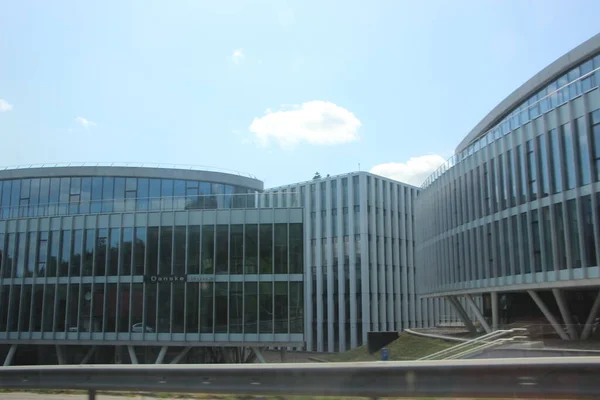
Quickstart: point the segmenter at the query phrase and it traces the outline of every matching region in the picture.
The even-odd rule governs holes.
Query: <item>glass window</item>
[[[70,276],[80,276],[81,274],[82,257],[83,239],[83,229],[77,229],[73,231],[73,245],[71,254],[70,259]]]
[[[243,282],[231,282],[229,289],[229,333],[242,333],[244,324],[243,301],[244,297],[243,292]]]
[[[254,274],[258,272],[257,266],[258,264],[258,225],[254,224],[248,224],[244,226],[245,232],[245,264],[244,273],[249,274]]]
[[[303,286],[302,282],[290,282],[290,290],[289,307],[290,313],[289,317],[290,321],[290,333],[300,333],[304,332],[303,325],[304,327],[303,316],[304,307],[303,294]],[[356,275],[360,277],[360,274]]]
[[[185,267],[186,249],[186,226],[176,226],[174,229],[173,262],[173,274],[178,275],[182,275],[186,273]],[[182,294],[181,299],[184,298]]]
[[[566,123],[560,127],[563,144],[564,153],[563,164],[565,168],[566,174],[567,189],[572,189],[576,186],[575,177],[574,152],[573,139],[570,123]]]
[[[120,212],[124,211],[125,187],[125,178],[114,178],[114,200],[115,198],[114,207],[114,212]]]
[[[25,277],[30,277],[34,276],[35,272],[35,267],[37,262],[36,257],[38,240],[37,239],[37,232],[30,232],[28,240],[27,263],[27,267],[25,273]],[[0,237],[0,265],[2,258],[2,253],[3,239],[4,238]]]
[[[200,285],[201,291],[200,310],[200,332],[205,333],[213,333],[214,302],[214,293],[213,282],[207,282]]]
[[[557,259],[556,261],[559,268],[555,268],[555,270],[558,269],[562,270],[567,269],[567,262],[565,244],[565,233],[562,203],[552,205],[553,209],[555,224],[555,229],[557,241],[556,245],[557,251]]]
[[[229,240],[228,225],[216,225],[216,253],[215,257],[216,261],[216,274],[228,274],[228,250]]]
[[[538,216],[538,209],[531,210],[531,223],[533,246],[533,260],[534,268],[535,272],[542,272],[541,248],[540,235],[540,226]]]
[[[160,230],[160,251],[159,256],[160,260],[159,265],[159,269],[158,273],[161,275],[168,275],[172,273],[172,266],[173,236],[173,227],[166,227],[162,226]]]
[[[150,179],[149,182],[149,195],[148,195],[150,203],[149,208],[152,210],[160,210],[161,204],[160,198],[161,196],[161,179]]]
[[[568,232],[570,240],[572,268],[582,268],[582,261],[579,244],[580,240],[580,235],[578,227],[578,221],[579,217],[577,211],[576,199],[572,199],[567,201],[567,215],[569,226],[569,232]]]
[[[61,241],[61,248],[59,260],[59,276],[69,276],[69,263],[71,256],[71,231],[64,230],[60,232],[62,236]]]
[[[131,273],[132,258],[133,252],[133,228],[123,228],[123,235],[121,253],[121,271],[118,273],[121,275],[130,275]]]
[[[136,227],[135,230],[135,240],[133,254],[133,262],[134,268],[133,275],[140,275],[144,274],[145,253],[146,249],[147,236],[145,227]]]
[[[540,154],[540,177],[541,181],[542,197],[548,196],[550,193],[549,170],[549,166],[547,148],[545,136],[541,135],[537,137]]]
[[[537,185],[537,173],[535,152],[534,148],[534,144],[532,140],[528,140],[526,144],[527,153],[528,171],[529,176],[528,178],[529,188],[529,192],[530,200],[535,200],[538,194]]]
[[[102,201],[101,203],[102,195],[102,178],[98,177],[94,177],[92,180],[92,187],[91,200],[92,198],[91,211],[93,213],[97,213],[101,212],[102,208]],[[51,185],[51,194],[52,192],[52,183]]]
[[[265,274],[269,274],[273,273],[273,268],[272,264],[273,260],[272,256],[273,246],[272,236],[273,234],[273,228],[271,224],[260,224],[260,239],[259,243],[260,249],[260,261],[259,265],[260,273]]]
[[[186,297],[186,305],[185,310],[186,314],[185,318],[186,328],[186,333],[199,333],[199,318],[200,304],[199,299],[200,285],[188,285],[185,295]],[[199,226],[195,226],[198,230],[198,241],[199,239]],[[199,259],[196,259],[197,263],[199,263]],[[197,271],[191,273],[198,273]]]
[[[529,225],[527,219],[527,213],[521,213],[521,227],[522,229],[520,233],[520,237],[522,238],[522,244],[523,264],[523,273],[526,274],[531,273],[531,255],[529,247],[529,243],[528,232]]]
[[[244,282],[244,333],[258,333],[258,282]]]
[[[203,274],[210,274],[214,273],[214,226],[210,225],[202,226],[202,263],[201,265]]]
[[[200,270],[200,238],[201,240],[200,229],[201,229],[199,225],[190,225],[187,232],[188,238],[188,243],[187,247],[188,255],[187,261],[188,259],[187,274],[199,274]],[[196,322],[196,330],[197,328],[197,320]]]
[[[162,333],[167,333],[171,332],[171,323],[173,320],[171,310],[172,295],[171,290],[172,284],[168,284],[164,285],[157,285],[158,287],[157,320],[157,332]],[[162,242],[162,236],[160,241]]]
[[[274,233],[275,239],[274,247],[275,255],[275,274],[288,274],[288,237],[287,224],[280,224],[275,224],[275,229]]]
[[[289,321],[289,312],[288,314],[289,307],[288,282],[275,282],[274,295],[274,329],[275,333],[288,333],[289,331],[288,325]]]
[[[85,214],[90,212],[90,204],[92,188],[92,182],[91,178],[82,178],[81,183],[80,204],[79,208],[80,212]],[[42,183],[42,187],[41,191],[43,191],[43,181]],[[40,201],[41,203],[41,198]]]
[[[555,128],[549,131],[549,134],[551,154],[552,178],[553,194],[561,192],[563,187],[562,183],[561,166],[561,161],[559,143],[559,137],[558,132]]]
[[[215,284],[215,333],[226,333],[228,330],[228,294],[229,290],[227,282],[219,282]]]
[[[11,191],[12,181],[4,181],[3,184],[1,201],[0,203],[2,207],[2,218],[8,218],[10,215],[10,195]]]
[[[50,235],[49,252],[46,277],[47,276],[53,277],[57,276],[57,268],[59,253],[59,249],[60,231],[52,231]]]
[[[113,212],[114,186],[114,178],[110,177],[105,177],[103,181],[102,208],[102,212]]]
[[[259,282],[259,333],[273,333],[273,283],[269,282]]]
[[[42,328],[44,332],[52,332],[53,328],[54,312],[54,303],[56,296],[56,285],[46,285],[44,293],[44,297],[42,303],[43,307],[42,312]]]
[[[585,267],[598,265],[594,239],[594,226],[592,200],[590,195],[586,195],[581,198],[582,213],[583,219],[583,235],[585,259]]]
[[[68,213],[68,204],[70,200],[70,178],[62,177],[60,181],[59,212],[60,216]]]
[[[147,236],[147,269],[146,274],[151,275],[157,275],[158,269],[158,257],[159,235],[159,227],[148,227]]]
[[[27,234],[25,233],[19,233],[17,239],[18,239],[17,243],[16,258],[16,274],[13,274],[13,277],[24,277],[25,274],[26,264],[25,265],[27,250],[26,244]],[[15,263],[15,261],[12,262]]]
[[[591,181],[591,175],[589,157],[589,145],[588,141],[587,132],[585,128],[585,121],[583,117],[579,117],[581,118],[577,118],[575,125],[577,133],[578,153],[579,158],[578,163],[578,167],[580,183],[582,185],[588,185]]]
[[[243,225],[239,224],[232,224],[230,230],[231,228],[230,240],[231,238],[230,247],[230,262],[231,274],[239,274],[243,273],[243,258],[244,250],[243,246],[244,234]]]
[[[86,229],[85,232],[84,244],[83,265],[83,276],[92,276],[93,272],[93,255],[95,244],[95,240],[94,238],[95,234],[94,229]],[[40,238],[40,250],[43,244]],[[40,263],[42,259],[40,252]]]
[[[113,228],[109,230],[110,236],[109,241],[108,264],[108,275],[114,276],[118,275],[119,271],[119,252],[120,232],[120,228]]]
[[[597,110],[592,113],[592,125],[593,123],[592,132],[592,163],[595,169],[595,181],[600,181],[600,110]]]
[[[94,272],[94,276],[106,276],[106,261],[107,257],[108,235],[108,229],[102,228],[98,230],[96,240],[96,244],[94,258],[95,259],[94,266],[95,270]]]
[[[151,195],[149,193],[149,179],[143,178],[139,178],[137,186],[137,210],[146,210],[149,206],[148,199]]]

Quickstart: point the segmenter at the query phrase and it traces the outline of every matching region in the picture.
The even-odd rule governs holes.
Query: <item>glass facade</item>
[[[279,343],[298,346],[304,342],[304,236],[302,209],[296,208],[260,208],[257,202],[258,195],[247,188],[197,181],[105,176],[87,177],[36,178],[0,181],[0,339],[65,340],[120,341],[146,342],[160,340],[187,342]]]
[[[475,143],[457,157],[460,161],[446,168],[443,179],[429,179],[417,200],[416,218],[421,221],[417,226],[417,265],[421,287],[426,293],[518,284],[537,283],[600,276],[600,97],[599,80],[600,56],[584,62],[532,97],[535,101],[526,101],[482,138],[486,145]],[[466,249],[466,268],[471,274],[459,273],[460,263],[456,260],[446,260],[453,248]],[[472,182],[465,190],[455,190],[456,184],[462,181]],[[486,152],[472,150],[486,146]],[[503,201],[504,192],[509,201]]]
[[[524,101],[510,112],[490,129],[479,137],[465,149],[450,158],[423,183],[422,187],[426,188],[445,173],[457,164],[470,157],[501,138],[525,126],[542,115],[596,88],[600,83],[600,54],[581,63],[551,82]]]
[[[303,333],[303,234],[301,223],[261,223],[257,224],[230,224],[132,227],[87,229],[57,230],[36,232],[0,233],[0,250],[2,278],[0,288],[0,328],[4,333],[19,332],[41,337],[61,332],[68,338],[89,338],[97,333],[125,333],[153,335],[164,333],[199,333],[282,334]],[[248,258],[249,265],[258,264],[258,269],[246,268],[243,249],[256,256]],[[205,260],[205,269],[199,274],[199,260]],[[257,239],[257,230],[261,232],[260,243]],[[218,249],[205,254],[207,248]],[[92,260],[91,266],[86,266],[86,260]]]
[[[129,177],[91,177],[62,177],[0,180],[0,219],[14,218],[121,212],[167,210],[239,208],[251,208],[256,206],[255,190],[239,186],[190,180],[156,179]]]

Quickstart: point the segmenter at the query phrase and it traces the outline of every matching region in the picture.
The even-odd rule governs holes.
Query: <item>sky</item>
[[[594,0],[561,1],[549,0],[461,0],[441,1],[267,0],[79,1],[2,0],[0,10],[0,166],[66,162],[128,162],[184,164],[238,171],[262,179],[266,188],[310,180],[315,173],[335,175],[363,169],[418,186],[445,159],[451,156],[461,139],[506,96],[558,57],[599,32],[600,1]]]

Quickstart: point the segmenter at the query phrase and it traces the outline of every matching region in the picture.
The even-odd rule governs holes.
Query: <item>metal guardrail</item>
[[[0,387],[7,389],[67,389],[88,391],[90,399],[94,399],[97,391],[216,393],[231,394],[326,395],[383,397],[438,397],[497,398],[597,398],[600,391],[600,357],[564,357],[550,358],[505,359],[352,363],[199,365],[135,365],[38,366],[0,367]]]

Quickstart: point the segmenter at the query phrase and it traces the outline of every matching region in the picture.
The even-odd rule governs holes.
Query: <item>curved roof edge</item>
[[[458,153],[464,149],[479,136],[491,128],[502,118],[510,112],[523,101],[554,79],[571,68],[600,51],[600,32],[568,52],[546,67],[514,91],[486,115],[469,133],[460,143],[454,152]]]
[[[176,179],[193,180],[226,184],[244,187],[254,190],[261,191],[265,188],[262,181],[244,176],[212,171],[166,168],[144,167],[102,166],[70,166],[68,167],[51,167],[10,169],[0,170],[0,180],[9,179],[44,178],[50,177],[105,176],[148,178]]]

